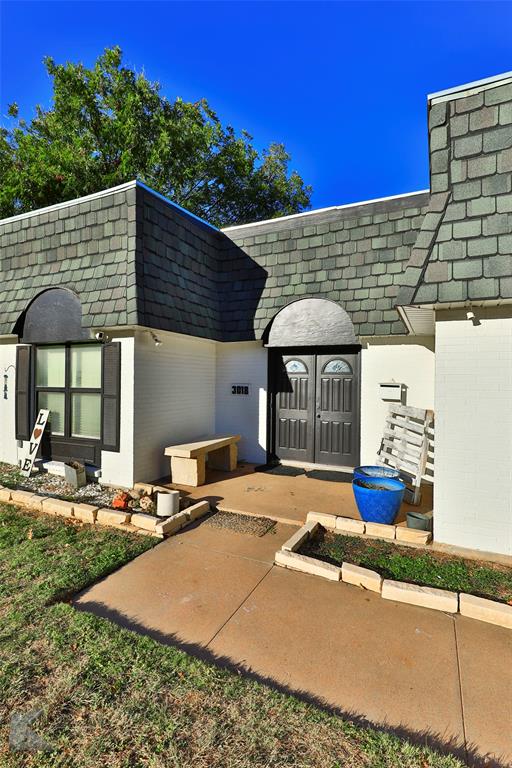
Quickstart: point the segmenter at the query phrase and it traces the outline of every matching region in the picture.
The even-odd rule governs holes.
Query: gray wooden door
[[[354,467],[359,463],[359,357],[357,353],[349,354],[333,353],[329,354],[284,354],[280,357],[277,375],[275,453],[279,459],[299,461],[336,466]]]
[[[279,383],[276,401],[276,447],[279,458],[308,462],[314,461],[315,368],[315,360],[314,355],[283,355],[279,367],[278,376]]]
[[[357,354],[333,354],[316,356],[316,407],[315,430],[315,463],[354,467],[359,461],[359,383],[358,379],[359,361]]]

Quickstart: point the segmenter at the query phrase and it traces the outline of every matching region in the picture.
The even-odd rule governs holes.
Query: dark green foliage
[[[49,56],[44,63],[53,83],[53,105],[48,111],[37,105],[35,117],[29,122],[19,119],[17,105],[11,105],[8,113],[14,126],[0,130],[0,216],[7,216],[81,196],[137,178],[192,212],[219,226],[263,219],[302,211],[309,206],[311,190],[296,172],[288,173],[289,156],[283,144],[275,143],[261,153],[254,148],[251,135],[244,131],[238,136],[231,126],[224,126],[206,100],[190,103],[177,98],[173,103],[160,94],[160,85],[122,65],[122,51],[116,47],[104,51],[90,70],[80,63],[56,64]]]

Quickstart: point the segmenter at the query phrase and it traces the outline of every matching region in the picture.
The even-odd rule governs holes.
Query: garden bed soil
[[[418,550],[379,540],[368,540],[361,537],[345,536],[322,530],[306,542],[300,549],[300,553],[339,566],[344,562],[364,567],[376,571],[384,578],[421,585],[462,592],[507,603],[512,605],[512,568],[476,560],[469,560],[451,555],[430,551]]]

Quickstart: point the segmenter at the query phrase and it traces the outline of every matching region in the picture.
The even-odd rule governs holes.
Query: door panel
[[[279,458],[303,461],[313,461],[314,455],[314,426],[315,384],[314,355],[283,355],[279,362],[279,370],[277,374],[278,384],[276,394],[276,447]]]
[[[356,466],[359,459],[359,408],[358,385],[358,355],[353,354],[316,355],[316,394],[315,463],[343,466]]]
[[[337,466],[356,466],[359,462],[359,353],[345,354],[339,351],[331,354],[283,354],[278,356],[276,370],[274,374],[275,388],[275,453],[277,458]]]

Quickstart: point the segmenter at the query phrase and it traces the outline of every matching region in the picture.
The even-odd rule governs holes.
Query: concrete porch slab
[[[254,472],[254,465],[247,464],[239,466],[235,472],[229,473],[207,470],[206,484],[198,488],[187,486],[171,485],[182,490],[184,495],[194,499],[208,499],[212,505],[221,510],[251,515],[269,517],[285,524],[302,525],[306,520],[307,513],[311,511],[360,519],[353,495],[351,484],[308,478],[305,474],[294,477],[275,475],[264,472]],[[416,507],[403,503],[396,522],[404,521],[407,511],[412,510],[426,512],[432,510],[432,486],[426,485],[423,489],[422,505]],[[159,481],[159,485],[168,485],[168,480],[164,479]]]

